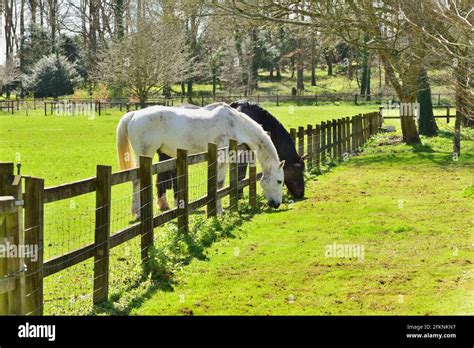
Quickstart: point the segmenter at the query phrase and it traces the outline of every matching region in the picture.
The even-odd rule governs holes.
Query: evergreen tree
[[[417,100],[419,104],[419,117],[418,121],[419,133],[423,135],[429,136],[433,136],[437,134],[438,128],[434,117],[431,96],[431,91],[427,72],[425,68],[422,68],[419,75],[418,79],[418,83]]]

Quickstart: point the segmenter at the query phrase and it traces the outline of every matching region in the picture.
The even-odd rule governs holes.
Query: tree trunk
[[[316,86],[316,64],[315,59],[316,53],[315,44],[315,40],[314,36],[312,36],[311,41],[311,86]]]
[[[165,98],[170,98],[171,96],[171,87],[169,83],[166,83],[163,87],[163,96],[167,97]]]
[[[454,136],[453,143],[453,156],[459,156],[461,148],[461,130],[463,119],[472,119],[472,106],[474,102],[470,82],[470,77],[468,61],[462,58],[454,69],[456,80],[455,96],[456,104],[456,115]]]
[[[291,75],[290,77],[291,79],[294,78],[295,68],[295,61],[293,57],[291,58],[290,59],[290,63]]]
[[[247,93],[251,94],[255,90],[258,88],[258,72],[257,49],[257,29],[252,29],[249,34],[249,44],[247,48],[245,53],[246,63],[246,85]]]
[[[455,126],[454,130],[453,149],[453,159],[457,159],[460,155],[461,145],[461,131],[462,117],[462,113],[458,110],[456,110]]]
[[[39,0],[39,6],[40,22],[40,26],[43,27],[44,25],[44,19],[45,9],[44,0]]]
[[[282,75],[281,77],[281,72],[280,65],[281,64],[277,63],[275,69],[276,67],[276,77],[279,79],[281,79]]]
[[[406,74],[405,79],[401,78],[402,84],[399,80],[391,63],[390,59],[397,59],[395,58],[390,58],[385,51],[379,49],[378,53],[381,60],[384,65],[384,68],[386,75],[400,100],[401,105],[400,110],[400,119],[403,136],[403,141],[408,144],[415,144],[420,143],[420,140],[415,121],[415,110],[414,106],[416,101],[416,88],[412,88],[412,86],[416,86],[416,81],[411,81],[412,74]],[[413,71],[416,67],[412,67]]]
[[[378,61],[378,76],[379,83],[378,85],[380,91],[382,87],[382,69],[380,59]]]
[[[7,60],[13,55],[14,49],[14,25],[15,17],[14,19],[13,9],[14,5],[13,0],[6,0],[4,3],[4,12],[5,22],[4,26],[5,34],[5,46],[6,48],[5,57]]]
[[[327,72],[328,76],[333,76],[333,49],[328,50],[328,51],[326,55],[326,60],[328,68],[327,67]]]
[[[216,94],[217,77],[217,70],[218,69],[214,68],[212,70],[212,92],[214,99]]]
[[[465,59],[460,59],[457,66],[453,69],[455,69],[456,82],[455,95],[457,109],[461,115],[462,123],[463,127],[472,127],[474,124],[474,115],[472,111],[472,107],[474,104],[474,95],[472,92],[474,85],[472,77],[472,72],[470,72],[468,61]]]
[[[423,135],[429,136],[433,136],[437,134],[438,130],[435,118],[434,118],[432,102],[430,85],[427,72],[425,68],[422,68],[418,79],[418,83],[417,100],[419,104],[419,117],[418,121],[419,133]]]
[[[115,34],[117,38],[122,38],[124,35],[124,0],[115,0],[114,14],[115,26]]]
[[[192,79],[188,79],[190,80],[187,80],[187,99],[188,103],[192,103],[193,86],[193,82]]]
[[[366,84],[366,101],[370,101],[371,99],[371,58],[369,53],[367,63],[367,74],[366,79],[367,77]]]
[[[367,85],[367,55],[368,54],[364,53],[362,72],[360,88],[360,96],[363,97],[366,95]]]
[[[408,144],[415,144],[420,143],[420,138],[417,129],[415,119],[415,109],[416,95],[403,95],[399,97],[401,102],[400,109],[400,119],[403,136],[403,141]]]
[[[141,109],[146,107],[146,103],[148,98],[148,94],[145,90],[141,90],[138,92],[138,96]]]
[[[56,52],[56,40],[57,22],[57,18],[58,4],[57,0],[48,0],[49,12],[49,21],[51,40],[52,53]]]
[[[36,24],[37,16],[37,0],[29,0],[30,16],[30,22],[32,25]]]
[[[90,0],[89,5],[89,61],[90,69],[92,69],[95,65],[97,51],[98,45],[97,37],[97,33],[99,29],[99,12],[98,14],[99,7],[97,1],[99,0]]]

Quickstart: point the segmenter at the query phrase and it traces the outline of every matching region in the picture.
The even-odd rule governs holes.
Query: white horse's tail
[[[116,133],[116,142],[117,154],[121,170],[135,168],[136,165],[134,159],[131,146],[128,137],[128,124],[134,113],[131,112],[124,115],[119,122]]]

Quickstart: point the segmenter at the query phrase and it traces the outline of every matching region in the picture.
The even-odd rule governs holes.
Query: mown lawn
[[[179,273],[171,290],[153,292],[144,303],[130,313],[140,315],[306,315],[310,314],[323,315],[389,314],[408,315],[473,314],[474,198],[471,191],[474,180],[473,132],[463,143],[465,153],[459,161],[453,161],[450,154],[451,134],[443,132],[441,137],[423,140],[423,145],[411,147],[402,144],[377,146],[388,138],[380,137],[359,156],[337,166],[329,173],[309,181],[307,199],[288,205],[277,211],[257,215],[240,227],[233,238],[223,240],[213,245],[206,253],[207,259],[194,261]],[[364,257],[340,258],[326,256],[326,245],[339,245],[350,244],[364,247]]]

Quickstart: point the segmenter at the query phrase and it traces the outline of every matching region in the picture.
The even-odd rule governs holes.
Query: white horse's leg
[[[228,167],[228,163],[219,163],[218,165],[217,178],[217,188],[220,189],[224,187],[226,175]],[[222,204],[221,199],[218,199],[216,203],[217,209],[217,214],[221,215],[223,212]]]
[[[139,180],[134,180],[132,183],[133,187],[132,202],[132,213],[138,220],[140,217],[140,184]]]
[[[169,210],[170,208],[169,204],[166,197],[166,192],[159,196],[158,195],[157,205],[159,209],[159,210],[164,211]]]
[[[138,219],[140,219],[140,210],[141,206],[140,197],[140,193],[141,189],[139,180],[134,180],[132,184],[133,184],[132,208],[132,214]],[[155,153],[156,153],[156,149],[149,147],[145,148],[140,144],[134,144],[132,141],[132,145],[133,149],[140,148],[143,150],[139,152],[134,150],[137,155],[137,164],[139,160],[139,156],[144,156],[153,158]]]

